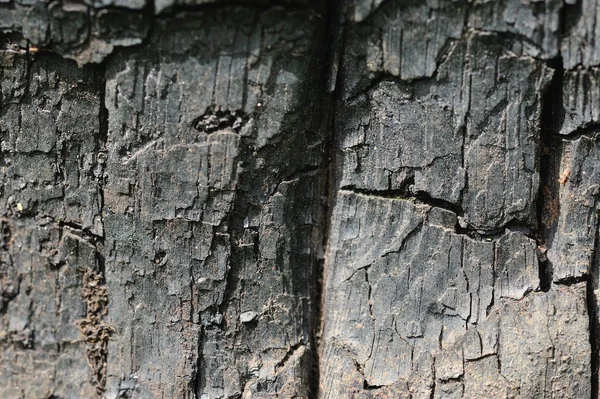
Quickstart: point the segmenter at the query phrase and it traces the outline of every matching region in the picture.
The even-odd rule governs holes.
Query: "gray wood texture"
[[[595,0],[350,0],[327,2],[300,0],[99,0],[70,1],[10,0],[0,2],[0,398],[14,399],[437,398],[595,398],[598,394],[598,320],[600,155],[600,6]]]

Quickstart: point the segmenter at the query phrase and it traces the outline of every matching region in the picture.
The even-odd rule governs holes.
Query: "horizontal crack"
[[[463,211],[459,206],[443,200],[432,198],[425,192],[408,193],[407,190],[400,189],[396,190],[379,190],[361,189],[348,185],[340,188],[340,191],[345,191],[366,196],[391,200],[401,200],[410,202],[419,205],[425,205],[434,208],[442,209],[453,213],[457,218],[457,222],[454,228],[455,233],[461,235],[465,235],[475,240],[482,241],[494,241],[505,235],[507,231],[520,233],[531,239],[536,241],[537,232],[529,226],[518,221],[512,220],[503,225],[493,229],[484,230],[468,225],[461,225],[460,217],[462,217]]]
[[[596,134],[600,132],[600,122],[592,121],[582,126],[567,134],[557,134],[559,133],[553,134],[558,138],[571,141],[576,140],[582,137],[586,137],[593,138]]]
[[[588,282],[590,279],[590,275],[586,273],[579,276],[571,276],[561,279],[554,281],[554,284],[559,285],[569,286],[578,284],[584,282]]]
[[[447,210],[459,216],[463,215],[463,210],[457,205],[441,199],[433,198],[426,192],[420,191],[410,192],[408,188],[379,190],[357,188],[352,185],[340,187],[340,190],[349,191],[363,195],[391,199],[397,199],[410,201],[414,203],[426,205]]]

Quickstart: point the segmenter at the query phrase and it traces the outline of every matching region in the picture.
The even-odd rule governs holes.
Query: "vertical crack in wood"
[[[563,67],[562,58],[558,57],[550,62],[550,66],[554,69],[554,75],[542,98],[542,103],[540,137],[540,158],[539,162],[540,178],[540,183],[537,201],[537,216],[538,222],[537,235],[540,287],[546,293],[550,289],[553,279],[553,265],[546,255],[547,245],[551,243],[555,234],[560,210],[559,189],[559,179],[562,148],[562,142],[558,136],[564,113],[562,106]]]
[[[600,334],[598,296],[599,261],[598,253],[600,249],[598,224],[593,226],[595,237],[590,270],[582,276],[555,281],[553,264],[546,254],[548,247],[554,240],[560,213],[560,185],[565,183],[569,175],[561,176],[561,165],[566,144],[563,138],[568,140],[579,137],[597,128],[596,124],[577,129],[567,135],[561,135],[561,129],[565,120],[565,110],[563,105],[565,70],[563,64],[563,55],[550,61],[549,66],[554,69],[554,75],[551,83],[544,94],[541,118],[540,155],[540,184],[537,203],[538,225],[538,247],[540,287],[543,291],[549,291],[553,284],[574,284],[586,281],[587,308],[589,320],[589,339],[591,347],[591,397],[598,397],[599,352]],[[566,4],[560,13],[560,34],[565,38],[581,16],[581,4],[573,6]]]
[[[335,172],[336,158],[336,111],[340,98],[339,62],[342,56],[343,46],[343,5],[341,0],[329,0],[327,6],[323,31],[325,40],[321,50],[321,56],[323,64],[321,82],[327,89],[324,95],[324,102],[325,106],[322,112],[322,128],[324,132],[325,148],[323,155],[321,185],[322,198],[319,249],[317,266],[313,277],[314,293],[312,324],[313,335],[312,339],[313,343],[312,369],[310,390],[315,398],[320,397],[320,364],[322,345],[322,337],[325,318],[324,300],[325,296],[326,266],[326,254],[330,236],[332,213],[336,190]]]

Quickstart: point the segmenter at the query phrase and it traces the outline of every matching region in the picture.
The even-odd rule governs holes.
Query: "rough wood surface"
[[[598,394],[599,313],[600,77],[600,5],[594,0],[350,0],[323,2],[308,0],[97,0],[69,1],[0,0],[0,399],[139,398],[595,398]]]
[[[249,10],[229,11],[183,16],[155,26],[153,38],[143,50],[121,53],[107,64],[108,153],[104,216],[106,241],[106,276],[109,295],[109,321],[118,332],[109,343],[107,397],[118,397],[133,384],[140,397],[259,397],[277,392],[281,397],[307,396],[309,384],[313,271],[315,267],[315,228],[319,227],[321,142],[318,123],[308,111],[311,59],[315,49],[314,15],[309,12],[292,13],[276,10],[259,13]]]
[[[357,397],[404,397],[528,397],[590,397],[590,346],[587,338],[589,322],[586,309],[585,284],[578,284],[571,287],[557,286],[548,292],[540,292],[535,242],[521,233],[508,230],[497,238],[478,240],[456,232],[457,217],[450,212],[402,199],[381,198],[342,190],[338,194],[332,222],[326,279],[325,320],[320,396],[324,398]],[[347,303],[354,306],[335,306]]]
[[[595,128],[598,118],[595,61],[595,2],[572,5],[557,1],[535,2],[506,1],[490,2],[353,2],[349,5],[338,78],[339,101],[336,105],[334,203],[326,258],[320,368],[320,397],[408,397],[419,398],[594,397],[597,393],[596,323],[597,319],[595,250],[597,246],[598,150]]]

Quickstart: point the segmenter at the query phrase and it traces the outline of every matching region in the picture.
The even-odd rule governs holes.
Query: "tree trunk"
[[[0,5],[3,46],[0,52],[0,178],[0,398],[197,398],[595,398],[598,394],[598,327],[600,153],[600,35],[595,28],[600,5],[591,0],[408,1],[352,0],[327,3],[317,1],[113,0],[75,2],[18,0]]]

